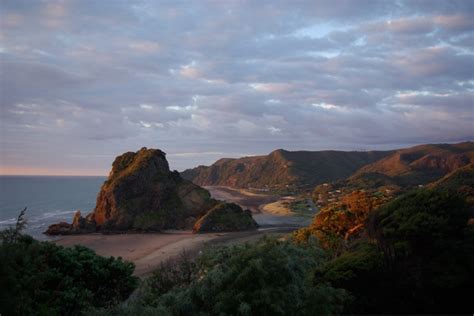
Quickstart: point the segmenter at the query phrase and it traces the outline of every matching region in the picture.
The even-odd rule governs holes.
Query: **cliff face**
[[[246,157],[238,159],[222,159],[210,166],[200,166],[196,168],[186,170],[180,174],[186,179],[190,180],[199,185],[219,185],[235,187],[254,187],[258,188],[271,187],[283,187],[289,185],[310,187],[325,182],[334,181],[348,177],[358,169],[367,164],[379,160],[392,152],[354,152],[332,151],[288,151],[280,149],[265,156]]]
[[[96,206],[90,218],[97,225],[105,228],[110,227],[119,230],[133,229],[150,230],[158,230],[168,228],[185,228],[186,223],[201,216],[210,208],[215,205],[216,201],[212,200],[208,191],[181,178],[177,172],[171,172],[163,152],[159,150],[143,148],[136,153],[128,152],[116,158],[108,179],[102,187],[98,196]]]
[[[191,229],[196,221],[220,202],[211,198],[208,191],[181,177],[178,172],[170,171],[164,152],[159,150],[143,148],[136,153],[128,152],[117,157],[113,163],[111,171],[107,180],[102,186],[97,198],[96,208],[84,218],[77,212],[72,225],[64,223],[52,225],[46,233],[53,234],[63,234],[96,231],[126,231],[130,230],[143,231],[158,231],[164,229]],[[247,215],[240,209],[241,216]]]

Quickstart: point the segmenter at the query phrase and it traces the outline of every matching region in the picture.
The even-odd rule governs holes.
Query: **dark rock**
[[[194,226],[193,232],[197,233],[206,232],[221,232],[242,231],[246,230],[257,229],[258,225],[253,218],[249,210],[243,210],[239,205],[232,203],[220,203],[213,208],[197,221]]]
[[[102,186],[97,198],[95,210],[84,218],[80,212],[76,212],[72,225],[62,223],[53,225],[47,230],[46,234],[67,234],[96,231],[103,232],[138,231],[159,231],[163,229],[180,229],[191,228],[197,218],[201,217],[218,202],[210,197],[210,192],[187,180],[182,179],[178,172],[170,171],[165,155],[161,150],[143,148],[136,153],[128,152],[117,157],[112,165],[112,169],[108,178]]]
[[[61,222],[56,224],[50,225],[45,233],[45,234],[50,235],[67,235],[72,233],[73,229],[71,224],[65,222]]]

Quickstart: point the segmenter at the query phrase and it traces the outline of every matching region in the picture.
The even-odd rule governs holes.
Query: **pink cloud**
[[[434,20],[436,24],[443,27],[451,30],[455,30],[472,29],[474,26],[474,20],[464,15],[459,14],[457,15],[441,15],[434,17]]]

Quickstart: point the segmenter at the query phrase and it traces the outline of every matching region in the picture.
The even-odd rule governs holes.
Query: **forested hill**
[[[304,187],[310,187],[323,183],[345,180],[346,185],[362,188],[370,188],[384,185],[411,186],[430,183],[459,168],[474,162],[474,142],[465,142],[456,144],[430,144],[389,151],[350,152],[340,151],[287,151],[280,148],[265,156],[255,156],[236,159],[223,158],[210,166],[201,166],[181,172],[183,177],[199,185],[219,185],[244,188],[248,187],[261,188],[279,188],[288,186]]]
[[[219,185],[236,187],[275,188],[290,186],[309,187],[322,183],[335,181],[346,178],[363,166],[372,163],[392,154],[392,151],[349,152],[341,151],[289,151],[278,149],[265,156],[256,156],[233,159],[224,158],[219,160],[211,166],[200,166],[196,168],[186,170],[180,174],[186,179],[190,180],[199,185]]]
[[[409,148],[398,150],[380,160],[360,168],[356,173],[346,180],[346,185],[361,188],[372,188],[383,185],[394,185],[403,187],[407,187],[419,185],[424,185],[437,180],[453,172],[474,162],[474,142],[465,142],[456,144],[441,144],[421,145]]]

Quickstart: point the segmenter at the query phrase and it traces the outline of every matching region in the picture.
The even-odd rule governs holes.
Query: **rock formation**
[[[250,210],[243,211],[239,205],[232,203],[220,203],[213,208],[197,221],[194,226],[193,232],[197,233],[204,232],[213,232],[236,231],[249,230],[258,228],[258,225],[252,217]]]
[[[165,155],[161,150],[143,148],[137,152],[127,152],[117,157],[113,163],[111,171],[108,178],[102,186],[98,195],[95,209],[84,218],[77,211],[72,224],[62,223],[51,225],[45,233],[52,235],[61,234],[71,234],[96,231],[103,232],[150,231],[159,231],[163,229],[191,229],[196,221],[205,215],[207,211],[218,205],[227,205],[216,200],[212,199],[208,191],[189,181],[184,179],[175,171],[170,171]],[[241,209],[239,214],[238,210],[230,220],[237,220],[241,217],[247,218],[248,214]],[[239,224],[234,227],[244,227]]]

